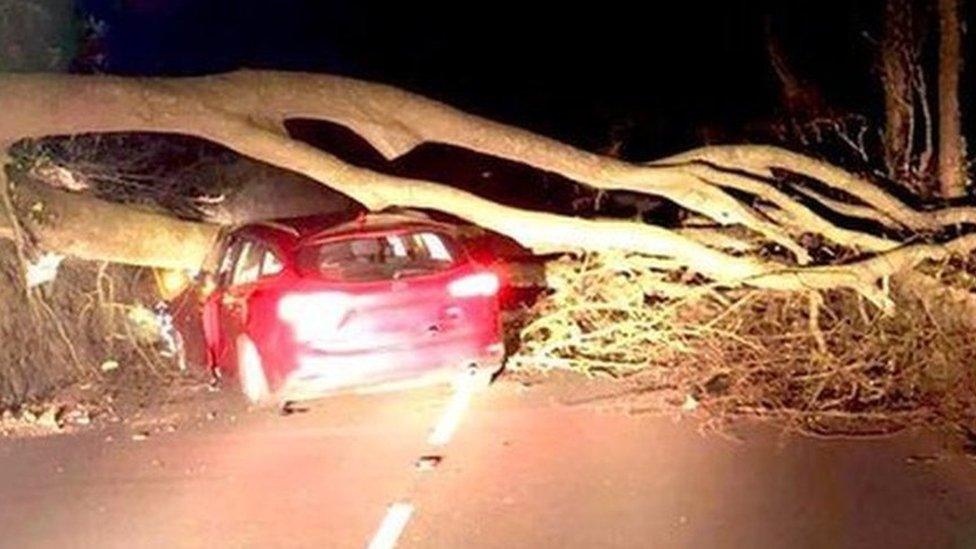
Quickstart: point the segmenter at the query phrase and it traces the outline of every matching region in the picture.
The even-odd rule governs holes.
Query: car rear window
[[[451,267],[458,261],[461,252],[457,244],[445,234],[431,231],[415,231],[402,233],[352,237],[309,245],[299,251],[297,259],[299,271],[306,275],[315,275],[330,279],[354,281],[372,281],[401,279],[437,272]]]

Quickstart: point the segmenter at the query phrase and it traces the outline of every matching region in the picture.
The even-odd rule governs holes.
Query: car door
[[[243,237],[237,244],[238,248],[230,275],[228,284],[222,293],[221,302],[221,325],[225,343],[226,355],[232,364],[236,364],[236,343],[240,335],[245,333],[248,315],[248,299],[259,276],[262,256],[262,248],[253,238]]]
[[[219,368],[225,365],[227,350],[227,340],[224,327],[222,305],[224,295],[228,288],[236,259],[240,249],[240,245],[236,238],[230,238],[223,244],[216,272],[213,278],[213,288],[205,297],[202,308],[203,326],[205,339],[208,353],[209,367],[214,368]]]

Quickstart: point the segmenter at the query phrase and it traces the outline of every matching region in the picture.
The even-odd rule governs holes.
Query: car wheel
[[[271,392],[263,362],[256,346],[249,337],[243,335],[238,338],[237,349],[238,375],[243,393],[250,402],[256,404],[267,404],[271,398]]]

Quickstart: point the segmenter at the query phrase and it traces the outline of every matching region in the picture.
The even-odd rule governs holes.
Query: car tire
[[[242,393],[252,404],[263,405],[268,404],[271,400],[271,391],[267,376],[261,356],[254,342],[244,334],[237,339],[237,350],[238,375]]]

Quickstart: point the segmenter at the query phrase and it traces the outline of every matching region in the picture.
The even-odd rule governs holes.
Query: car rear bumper
[[[484,344],[467,341],[460,341],[447,344],[441,342],[351,354],[341,354],[307,351],[298,354],[296,367],[285,379],[279,392],[282,400],[303,400],[343,391],[370,388],[381,384],[396,389],[451,381],[460,372],[471,368],[486,369],[495,372],[501,368],[504,358],[504,345],[500,342]]]

